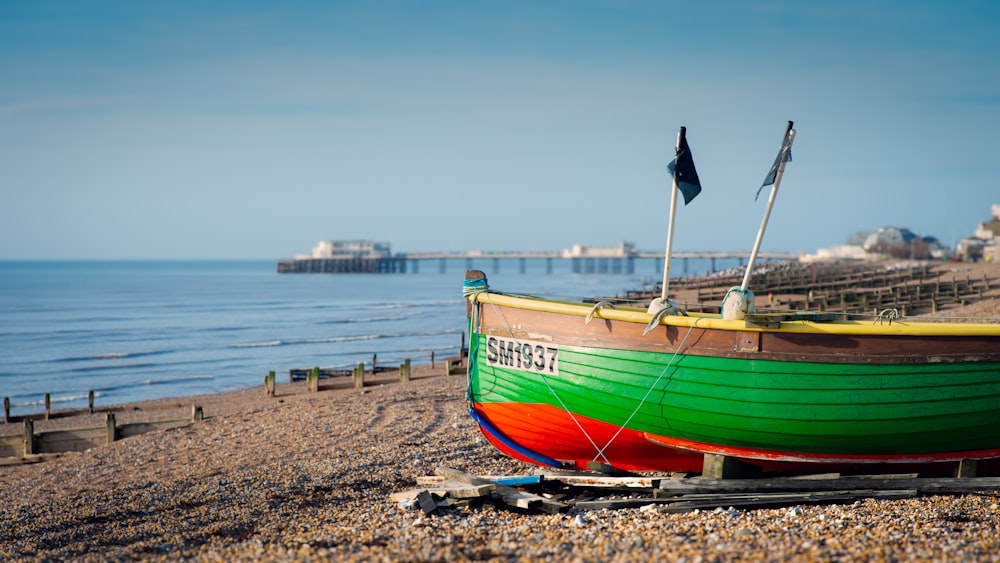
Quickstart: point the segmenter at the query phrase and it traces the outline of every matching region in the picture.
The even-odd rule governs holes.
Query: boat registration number
[[[491,366],[557,375],[558,371],[558,345],[550,343],[527,340],[504,339],[493,337],[487,338],[486,363]]]

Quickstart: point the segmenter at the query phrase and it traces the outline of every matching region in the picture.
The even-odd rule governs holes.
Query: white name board
[[[491,366],[542,373],[548,375],[558,375],[558,345],[550,343],[536,341],[501,338],[491,336],[487,338],[486,355],[487,364]]]

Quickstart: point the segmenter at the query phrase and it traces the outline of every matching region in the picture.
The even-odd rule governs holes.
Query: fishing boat
[[[832,313],[756,310],[747,283],[794,135],[790,122],[769,179],[772,195],[741,287],[731,289],[720,314],[688,313],[666,297],[674,206],[673,202],[662,295],[646,308],[617,307],[608,302],[574,302],[505,293],[491,289],[483,272],[472,270],[466,273],[465,290],[471,338],[467,394],[469,411],[490,443],[509,456],[534,464],[562,468],[670,472],[702,472],[709,458],[731,459],[764,472],[810,472],[856,468],[883,473],[912,468],[952,472],[963,463],[989,474],[1000,457],[1000,324],[918,321],[887,311],[863,320]],[[675,160],[674,197],[686,145],[681,128]]]

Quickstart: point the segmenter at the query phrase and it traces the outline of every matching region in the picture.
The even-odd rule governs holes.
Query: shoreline
[[[106,413],[114,413],[119,423],[135,423],[188,417],[193,406],[204,408],[206,419],[216,413],[221,416],[228,416],[247,408],[257,409],[271,402],[283,403],[300,401],[303,395],[311,395],[305,380],[292,382],[276,382],[276,395],[272,398],[266,396],[263,384],[240,389],[210,393],[150,399],[114,404],[96,406],[92,414],[86,409],[52,409],[50,418],[45,418],[45,411],[11,416],[11,422],[0,422],[0,435],[11,435],[20,433],[23,420],[32,420],[37,431],[57,430],[88,426],[100,426],[104,424]],[[399,383],[399,370],[389,369],[378,373],[365,375],[365,393],[377,387]],[[350,391],[357,392],[350,376],[320,379],[319,392],[341,393]],[[433,369],[429,363],[411,366],[411,380],[440,376],[445,377],[444,368],[439,361]]]

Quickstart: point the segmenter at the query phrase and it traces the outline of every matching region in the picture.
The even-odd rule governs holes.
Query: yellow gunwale
[[[877,323],[865,321],[842,320],[818,322],[803,320],[783,321],[778,328],[772,328],[748,325],[743,320],[723,320],[718,315],[692,314],[691,316],[667,315],[661,318],[660,325],[684,327],[696,326],[700,328],[733,331],[780,332],[811,334],[904,336],[991,336],[1000,338],[1000,324],[937,322],[913,322],[902,319]],[[475,299],[480,303],[511,307],[520,309],[585,317],[593,310],[593,304],[546,299],[538,297],[515,296],[485,291],[475,294]],[[601,308],[593,316],[597,318],[643,324],[648,324],[653,316],[644,310],[630,307],[616,308]]]

